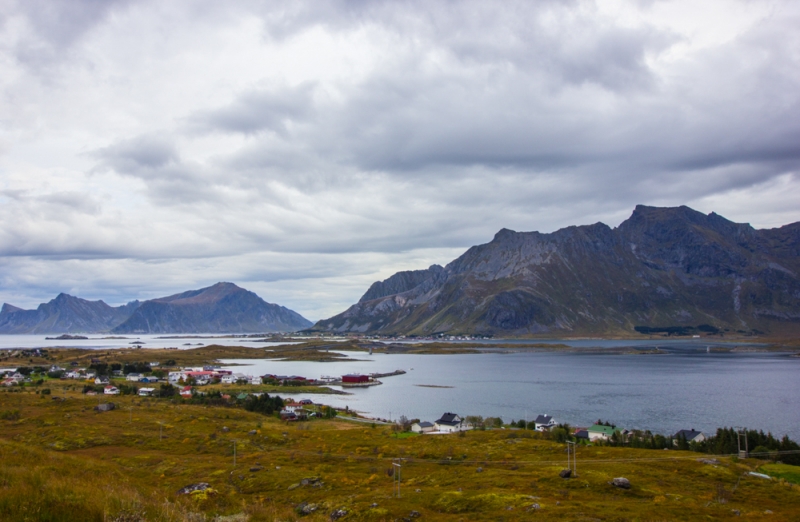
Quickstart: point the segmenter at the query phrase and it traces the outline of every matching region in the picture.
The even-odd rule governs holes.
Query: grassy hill
[[[593,446],[578,448],[578,477],[566,480],[557,475],[566,465],[565,446],[528,431],[506,429],[468,432],[462,435],[396,437],[388,426],[323,419],[287,424],[275,418],[230,407],[194,405],[175,400],[114,396],[118,409],[100,414],[92,408],[107,398],[84,396],[76,389],[64,389],[55,385],[50,396],[28,391],[0,391],[0,520],[136,521],[221,520],[329,520],[334,510],[345,510],[344,521],[412,519],[412,510],[423,520],[518,520],[532,518],[579,520],[725,520],[739,514],[749,520],[800,520],[800,488],[789,481],[798,475],[794,466],[779,466],[774,475],[790,479],[767,480],[746,474],[759,469],[765,461],[717,457],[718,464],[703,463],[697,453]],[[402,464],[401,497],[393,497],[393,479],[386,474],[395,458]],[[206,481],[214,491],[179,496],[181,487]],[[608,482],[623,475],[633,484],[630,490],[617,489]],[[301,515],[302,506],[317,508],[308,515]]]

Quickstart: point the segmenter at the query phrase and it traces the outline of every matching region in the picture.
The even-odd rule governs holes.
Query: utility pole
[[[401,469],[402,467],[400,463],[395,460],[392,464],[394,469],[393,478],[393,496],[400,498]]]
[[[749,455],[747,439],[747,429],[744,427],[737,428],[738,458],[749,458]],[[742,440],[744,440],[744,450],[742,450]]]
[[[567,449],[568,469],[570,469],[572,477],[577,477],[576,454],[576,442],[571,441],[567,441]]]

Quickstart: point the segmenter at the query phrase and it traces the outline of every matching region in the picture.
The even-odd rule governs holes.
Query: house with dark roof
[[[435,427],[433,423],[426,421],[423,421],[412,424],[411,431],[415,433],[426,433],[434,431]]]
[[[678,446],[678,439],[683,438],[689,443],[693,442],[698,443],[703,442],[706,438],[702,432],[692,429],[690,430],[681,430],[674,435],[673,445]]]
[[[553,417],[546,414],[542,415],[538,415],[534,422],[536,431],[547,431],[553,427],[557,424]]]
[[[455,432],[467,429],[467,427],[462,418],[458,415],[453,413],[447,412],[439,419],[434,423],[435,431],[444,432]]]

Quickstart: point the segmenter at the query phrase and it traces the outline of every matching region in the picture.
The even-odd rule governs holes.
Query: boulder
[[[314,513],[318,509],[318,505],[313,503],[301,502],[294,510],[300,515],[308,515]]]
[[[563,469],[563,470],[559,472],[559,476],[564,479],[566,479],[570,478],[572,473],[571,469]]]
[[[619,488],[624,489],[630,489],[631,487],[630,481],[626,478],[622,477],[617,477],[619,478],[614,478],[611,482],[612,485]]]
[[[204,491],[210,488],[210,484],[201,482],[201,483],[192,484],[185,487],[179,490],[177,494],[181,495],[182,494],[190,494],[196,491]]]
[[[100,412],[105,412],[113,410],[117,407],[114,403],[104,403],[98,405],[94,407],[94,410]]]
[[[330,515],[330,520],[333,522],[347,515],[348,512],[344,509],[338,509],[333,511]]]

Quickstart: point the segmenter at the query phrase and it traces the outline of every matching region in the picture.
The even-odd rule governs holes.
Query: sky
[[[472,245],[487,243],[499,229],[550,232],[566,226],[602,222],[614,227],[628,218],[636,204],[689,207],[768,229],[800,220],[800,1],[710,0],[379,1],[276,1],[0,0],[0,301],[31,309],[63,292],[116,305],[231,281],[314,321],[334,315],[358,300],[371,283],[399,271],[446,264]]]

